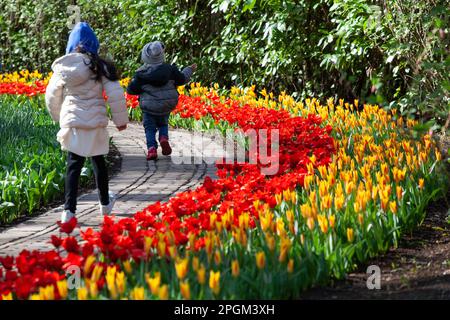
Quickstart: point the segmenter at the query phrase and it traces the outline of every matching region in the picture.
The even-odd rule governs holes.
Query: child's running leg
[[[96,184],[98,191],[100,202],[103,205],[108,205],[110,201],[109,197],[108,188],[108,172],[103,154],[98,156],[91,157],[91,161],[93,166]]]
[[[157,156],[157,146],[156,135],[157,127],[156,120],[154,116],[144,112],[143,115],[143,123],[145,131],[147,144],[148,153],[147,154],[147,160],[156,160]]]
[[[143,115],[143,123],[145,131],[147,144],[147,148],[149,149],[152,147],[158,148],[157,147],[156,135],[157,129],[157,125],[154,116],[144,112]]]
[[[115,195],[109,191],[108,180],[108,173],[106,164],[103,154],[98,156],[91,157],[91,161],[93,165],[94,173],[97,187],[100,201],[100,210],[102,215],[107,215],[111,214],[115,201]]]
[[[163,155],[169,155],[173,152],[169,143],[168,127],[168,123],[169,115],[165,116],[163,116],[159,117],[158,127],[159,131],[159,139],[161,146]]]
[[[65,202],[64,209],[69,211],[74,214],[76,210],[79,179],[84,162],[85,158],[71,152],[68,152],[67,159],[67,170],[65,184]]]
[[[169,115],[165,116],[162,116],[158,117],[158,124],[157,122],[159,133],[159,140],[164,137],[168,139],[168,123]]]

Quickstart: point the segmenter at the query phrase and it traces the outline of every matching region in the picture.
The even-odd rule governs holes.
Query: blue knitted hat
[[[78,46],[83,49],[87,52],[94,54],[98,54],[99,46],[99,42],[94,32],[91,28],[88,23],[84,22],[78,22],[75,26],[71,32],[68,41],[66,50],[66,54],[73,53]]]

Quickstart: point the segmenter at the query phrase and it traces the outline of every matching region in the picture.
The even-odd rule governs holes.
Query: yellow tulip
[[[214,256],[214,260],[216,265],[220,265],[221,263],[221,254],[219,250],[216,250]]]
[[[156,272],[154,277],[150,277],[149,274],[146,274],[146,281],[153,295],[157,295],[159,291],[161,280],[161,276],[160,272]]]
[[[207,235],[205,238],[205,249],[208,255],[208,259],[209,259],[212,253],[213,248],[214,244],[212,237],[212,235]]]
[[[325,194],[327,195],[322,196],[321,203],[321,210],[326,210],[330,208],[331,208],[331,204],[332,200],[330,195],[329,194]]]
[[[285,238],[281,240],[280,249],[279,262],[283,263],[286,259],[290,248],[291,246],[291,241],[287,238]]]
[[[328,218],[330,227],[333,229],[335,225],[336,217],[335,215],[330,215]]]
[[[218,295],[220,291],[220,271],[215,272],[211,270],[210,272],[209,281],[209,286],[215,295]]]
[[[210,227],[212,230],[214,226],[217,219],[217,215],[216,213],[212,213],[210,216]]]
[[[276,203],[279,205],[282,203],[282,194],[275,194]]]
[[[336,210],[340,210],[343,207],[344,203],[345,200],[343,195],[338,195],[340,196],[336,196],[334,200],[334,203]]]
[[[264,231],[268,230],[270,227],[272,223],[273,219],[273,214],[272,212],[268,212],[264,214],[262,214],[260,215],[260,219],[261,229]]]
[[[97,264],[94,268],[91,275],[90,281],[93,282],[97,282],[99,280],[101,276],[103,271],[103,267],[101,265]]]
[[[147,255],[149,255],[149,251],[150,252],[153,240],[151,237],[146,236],[145,238],[144,236],[144,250]]]
[[[171,247],[170,245],[168,249],[169,253],[169,255],[173,260],[177,255],[177,249],[175,245],[171,245]]]
[[[11,292],[7,293],[9,294],[2,294],[1,298],[3,298],[0,300],[13,300],[13,297]]]
[[[403,191],[401,186],[396,186],[396,191],[397,199],[400,201],[402,199]]]
[[[130,298],[133,300],[145,300],[145,292],[143,287],[134,287],[130,294]]]
[[[442,155],[440,151],[438,151],[440,150],[436,148],[435,151],[435,156],[437,161],[441,161],[442,157]]]
[[[175,266],[177,277],[182,280],[183,279],[184,279],[187,274],[188,270],[188,268],[189,258],[185,258],[183,259],[179,259],[176,263],[175,261]]]
[[[118,272],[116,276],[116,284],[118,292],[121,295],[125,292],[126,288],[126,280],[124,272]]]
[[[232,270],[232,276],[234,277],[238,277],[240,272],[239,264],[238,260],[234,260],[233,259],[231,268]]]
[[[328,229],[328,220],[325,215],[318,215],[318,223],[320,228],[323,233],[327,233]]]
[[[165,257],[166,255],[166,246],[167,246],[165,241],[164,240],[160,240],[158,243],[158,253],[160,257]]]
[[[294,214],[292,210],[287,210],[286,213],[287,220],[291,223],[294,222]]]
[[[116,267],[114,266],[115,267],[108,266],[107,269],[106,276],[105,276],[107,287],[112,299],[117,299],[118,295],[118,294],[115,283]]]
[[[158,296],[160,300],[167,300],[169,296],[169,290],[168,285],[164,285],[159,288]]]
[[[166,234],[168,242],[168,245],[174,245],[175,243],[175,236],[173,231],[168,231]]]
[[[391,211],[395,214],[397,213],[397,202],[395,201],[390,201],[389,203],[389,207]]]
[[[353,203],[354,210],[357,214],[360,210],[359,202],[357,201]]]
[[[192,267],[194,271],[197,271],[199,267],[200,262],[198,257],[194,256],[196,257],[193,257],[192,262]]]
[[[424,179],[422,178],[420,178],[418,184],[420,189],[423,189],[424,187]]]
[[[199,283],[199,284],[203,285],[205,283],[206,279],[206,270],[203,264],[201,264],[197,271],[197,279]]]
[[[98,295],[98,287],[96,282],[91,282],[89,285],[89,293],[91,297],[95,299]]]
[[[388,203],[389,201],[389,197],[380,197],[381,205],[382,210],[386,212]]]
[[[78,300],[87,300],[88,298],[88,291],[86,287],[82,287],[77,289],[77,296]]]
[[[94,255],[91,255],[87,257],[84,265],[84,269],[83,271],[85,276],[87,276],[88,275],[90,271],[92,266],[96,259]]]
[[[256,211],[258,211],[260,204],[260,200],[258,199],[254,201],[253,204],[254,207]]]
[[[244,213],[240,215],[238,220],[239,224],[239,227],[242,229],[248,229],[249,225],[250,217],[248,212],[244,212]]]
[[[275,238],[271,235],[268,233],[267,233],[265,238],[266,240],[267,245],[270,251],[273,251],[275,248]]]
[[[358,214],[358,222],[362,225],[364,221],[364,217],[363,214],[359,213],[361,214]]]
[[[247,233],[243,230],[238,228],[233,231],[233,236],[237,243],[238,243],[244,247],[247,245]]]
[[[312,212],[311,208],[309,204],[304,204],[300,206],[300,211],[302,215],[304,218],[308,218],[312,216]]]
[[[47,285],[49,286],[39,288],[39,292],[41,300],[54,300],[55,298],[55,297],[54,293],[55,289],[53,285]]]
[[[289,259],[287,266],[287,269],[288,273],[293,273],[294,269],[294,261],[293,259]]]
[[[308,218],[307,221],[307,225],[310,230],[313,230],[315,226],[315,222],[313,218]]]
[[[291,203],[295,204],[297,201],[297,193],[295,191],[291,191],[291,193],[290,197]]]
[[[129,274],[131,274],[133,270],[131,264],[129,260],[127,260],[123,262],[124,270]]]
[[[286,234],[285,225],[285,224],[282,218],[277,218],[276,223],[277,234],[280,236],[284,236]]]
[[[58,292],[61,298],[62,299],[66,299],[68,295],[68,290],[67,281],[65,280],[60,280],[62,281],[58,281],[57,284]]]
[[[191,298],[190,289],[189,283],[186,281],[182,281],[184,282],[180,282],[180,290],[181,294],[184,299],[189,300]]]
[[[216,221],[215,227],[218,232],[221,233],[223,229],[223,223],[218,221]]]
[[[351,228],[347,228],[347,238],[349,242],[353,242],[354,238],[354,230]]]
[[[259,269],[263,269],[265,267],[266,261],[265,253],[263,251],[259,251],[261,252],[256,253],[256,264]]]
[[[305,175],[304,182],[304,188],[305,190],[309,190],[313,180],[313,176],[311,175],[307,175],[306,177]]]

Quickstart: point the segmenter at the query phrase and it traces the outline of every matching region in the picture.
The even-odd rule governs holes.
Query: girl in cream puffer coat
[[[103,92],[106,94],[112,115],[112,121],[119,130],[124,130],[128,122],[128,117],[124,92],[118,81],[118,77],[113,65],[105,61],[98,56],[99,43],[94,33],[87,23],[76,24],[70,35],[66,55],[57,59],[52,66],[53,73],[46,90],[45,98],[47,107],[54,121],[59,122],[61,128],[57,135],[57,139],[60,143],[63,150],[68,151],[68,157],[67,174],[65,184],[65,207],[61,217],[63,223],[70,221],[75,215],[79,176],[86,157],[91,157],[100,200],[100,210],[102,214],[110,214],[114,203],[114,195],[108,191],[108,174],[104,158],[109,151],[109,138],[107,130],[108,120]]]

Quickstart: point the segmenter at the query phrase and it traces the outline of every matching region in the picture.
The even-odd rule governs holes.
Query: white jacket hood
[[[82,84],[90,79],[94,76],[89,66],[89,60],[85,54],[79,53],[72,53],[61,57],[54,61],[52,65],[52,69],[54,73],[60,74],[62,82],[66,85],[75,86]]]

